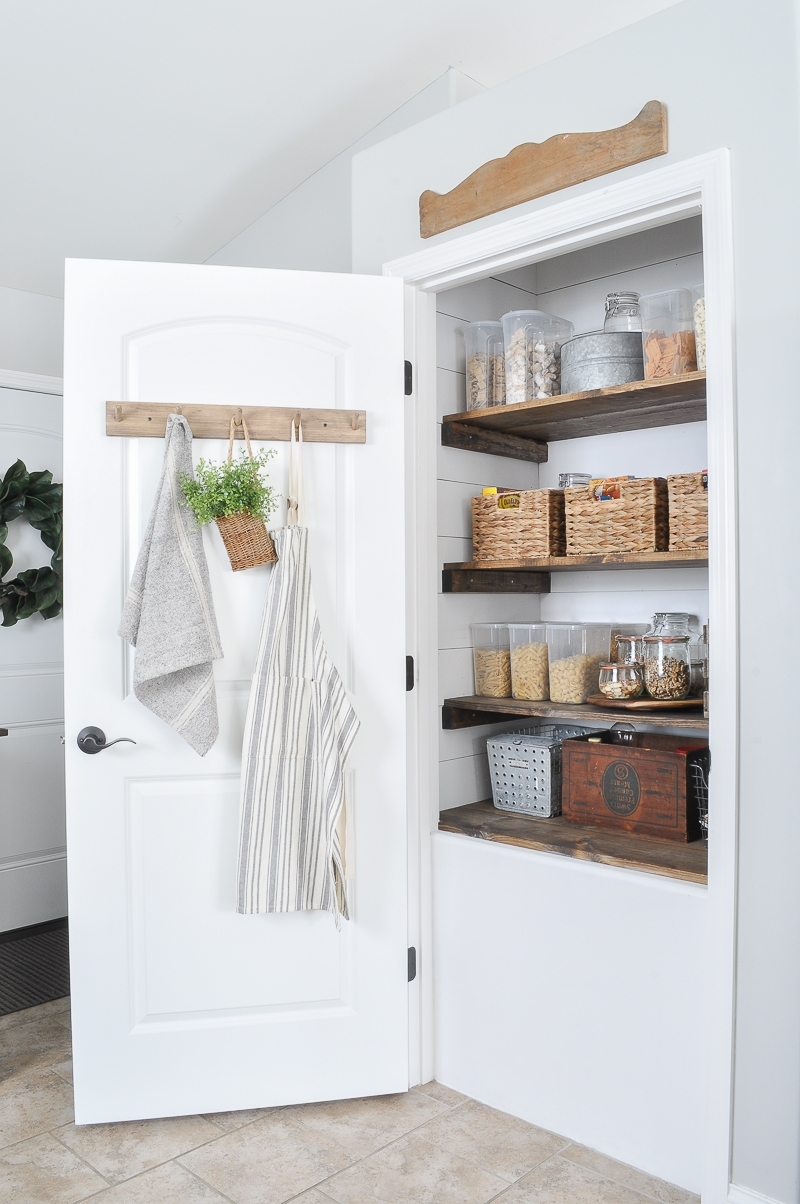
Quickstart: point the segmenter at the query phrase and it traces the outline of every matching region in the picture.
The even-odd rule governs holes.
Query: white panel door
[[[408,1087],[404,617],[403,378],[403,283],[382,278],[199,266],[67,261],[65,333],[65,649],[69,887],[76,1118],[81,1123],[237,1109],[399,1091]],[[337,929],[330,913],[243,916],[235,913],[238,792],[243,725],[270,567],[233,574],[215,526],[204,535],[224,659],[214,663],[221,735],[203,759],[132,696],[132,658],[116,633],[126,588],[151,507],[163,457],[163,440],[106,437],[104,401],[115,399],[358,408],[367,410],[367,444],[346,446],[307,444],[304,455],[312,580],[326,647],[342,675],[362,725],[348,769],[348,869],[352,919]],[[77,748],[75,736],[87,724],[136,740],[88,757]],[[269,477],[285,497],[289,444],[278,444]],[[222,459],[227,442],[196,440],[193,455]],[[283,525],[286,505],[271,525]]]
[[[63,710],[63,650],[61,617],[45,620],[37,614],[10,627],[0,627],[0,727],[8,730],[9,736],[0,740],[0,931],[13,930],[67,915],[64,789]],[[0,387],[0,477],[19,458],[32,471],[51,470],[56,481],[62,480],[61,396]],[[52,553],[25,519],[15,519],[9,526],[7,542],[14,558],[10,577],[26,569],[49,565]]]

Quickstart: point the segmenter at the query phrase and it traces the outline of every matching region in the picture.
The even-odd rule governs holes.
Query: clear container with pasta
[[[505,404],[505,368],[503,328],[501,322],[484,320],[470,323],[464,330],[466,361],[466,409],[471,410]]]
[[[471,625],[475,686],[475,693],[486,697],[505,698],[512,696],[511,679],[511,668],[508,623],[480,623]]]
[[[565,624],[547,624],[547,637],[549,657],[550,700],[554,702],[580,705],[599,692],[600,665],[609,661],[611,624]]]
[[[512,696],[516,699],[532,701],[545,701],[549,699],[549,662],[546,632],[547,628],[544,623],[524,624],[508,625],[509,632]]]

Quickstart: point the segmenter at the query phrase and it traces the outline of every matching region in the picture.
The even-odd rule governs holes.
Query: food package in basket
[[[661,551],[669,550],[668,498],[667,481],[663,478],[620,479],[616,484],[619,495],[597,500],[594,485],[563,490],[565,509],[566,555]]]
[[[565,555],[564,491],[547,489],[538,490],[504,491],[472,498],[473,561],[498,561],[540,557],[561,556]]]

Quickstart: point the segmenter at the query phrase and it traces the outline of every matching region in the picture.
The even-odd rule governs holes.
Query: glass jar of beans
[[[661,701],[671,701],[685,699],[690,692],[691,676],[689,645],[690,636],[686,635],[671,636],[663,635],[652,635],[643,637],[644,653],[644,682],[647,693],[651,698]]]

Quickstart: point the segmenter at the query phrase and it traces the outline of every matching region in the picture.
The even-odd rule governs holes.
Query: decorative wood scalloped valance
[[[422,193],[419,200],[421,237],[426,238],[502,210],[666,153],[667,149],[667,110],[661,101],[649,101],[631,122],[615,129],[597,132],[558,134],[541,143],[524,143],[514,148],[505,157],[485,163],[448,193],[439,194],[429,190]]]

